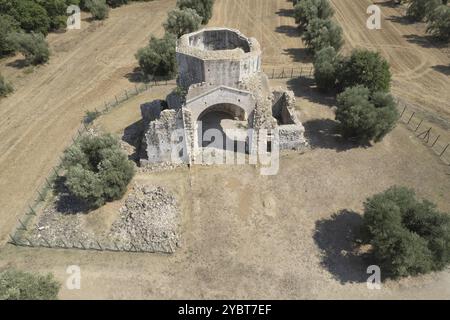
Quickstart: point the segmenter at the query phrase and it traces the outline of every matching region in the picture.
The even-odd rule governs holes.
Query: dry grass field
[[[278,175],[260,177],[258,168],[251,166],[196,167],[135,176],[135,181],[163,186],[175,195],[182,211],[182,246],[173,255],[20,248],[10,245],[0,247],[0,268],[11,267],[41,272],[53,272],[61,282],[65,282],[67,265],[80,265],[82,274],[82,290],[61,289],[60,297],[64,299],[99,298],[115,299],[214,298],[308,298],[361,299],[450,298],[450,271],[383,283],[382,290],[368,290],[365,283],[367,262],[355,253],[350,230],[361,223],[362,204],[366,197],[397,184],[414,188],[420,196],[435,202],[441,210],[450,211],[448,168],[404,126],[400,125],[380,143],[370,148],[355,147],[344,142],[336,135],[331,98],[317,94],[309,81],[301,80],[272,80],[272,86],[283,85],[294,90],[301,119],[305,125],[312,149],[303,154],[289,153],[282,157]],[[110,18],[101,24],[86,24],[80,33],[52,34],[49,38],[54,54],[49,64],[29,73],[9,65],[14,59],[0,62],[1,72],[16,83],[17,92],[0,102],[0,173],[0,239],[4,242],[33,194],[68,143],[86,109],[97,107],[116,94],[133,85],[126,76],[136,67],[134,52],[144,44],[150,33],[162,34],[161,24],[175,1],[161,0],[147,3],[135,3],[112,11]],[[301,65],[309,62],[291,17],[292,2],[285,0],[217,0],[210,25],[223,25],[240,29],[245,34],[257,37],[262,44],[264,66],[271,67]],[[445,108],[434,106],[434,98],[445,102],[445,81],[433,67],[439,63],[441,49],[426,48],[405,40],[406,54],[413,54],[417,50],[427,58],[422,76],[415,78],[411,90],[407,90],[407,69],[418,66],[398,53],[399,66],[393,66],[395,76],[394,91],[405,90],[405,98],[419,99],[421,92],[428,92],[429,111],[445,117]],[[163,97],[173,88],[161,86],[137,96],[96,121],[99,128],[122,136],[125,129],[140,121],[139,104]],[[352,29],[365,27],[367,1],[338,0],[332,2],[346,17],[353,16],[363,24]],[[393,34],[367,40],[381,45],[405,39],[394,30],[414,27],[387,21],[388,25],[394,25]],[[437,77],[435,98],[422,86],[433,76]],[[346,39],[364,37],[362,30],[352,36],[346,26]],[[336,16],[343,23],[350,23],[340,13]],[[396,51],[384,48],[383,53]],[[354,40],[354,45],[365,41]]]

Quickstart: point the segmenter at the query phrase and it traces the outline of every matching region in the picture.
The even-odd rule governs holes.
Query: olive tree
[[[446,5],[440,5],[434,9],[432,13],[430,13],[427,26],[427,32],[431,34],[440,40],[445,41],[450,40],[450,8]]]
[[[50,53],[49,48],[44,36],[39,33],[30,33],[16,32],[8,35],[8,40],[14,47],[18,51],[22,53],[25,58],[25,62],[28,66],[29,64],[36,65],[46,63],[49,59]]]
[[[167,21],[164,24],[165,31],[173,34],[179,37],[184,34],[192,32],[198,30],[201,24],[202,17],[198,15],[196,11],[193,9],[188,8],[184,9],[179,9],[177,8],[169,12]]]
[[[374,258],[388,276],[397,277],[420,274],[445,268],[450,262],[450,215],[437,211],[436,205],[426,200],[418,200],[413,190],[403,187],[394,186],[383,192],[367,199],[364,205],[364,214],[363,219],[367,237],[366,242],[372,245]]]
[[[329,47],[333,47],[337,52],[343,46],[342,28],[333,21],[328,19],[314,19],[309,22],[303,35],[303,39],[307,47],[314,53],[319,51],[324,48]]]
[[[349,87],[342,93],[338,95],[337,100],[336,120],[339,121],[339,127],[343,136],[347,138],[353,138],[362,143],[366,144],[373,141],[378,142],[382,140],[386,134],[390,132],[395,126],[399,115],[393,97],[389,94],[382,92],[371,93],[368,88],[361,86]]]
[[[142,70],[146,75],[159,76],[166,76],[170,77],[175,75],[176,71],[176,37],[170,33],[166,33],[162,40],[152,36],[147,47],[142,48],[138,50],[136,57]]]
[[[331,6],[328,0],[302,0],[295,5],[294,10],[294,15],[295,21],[304,27],[310,23],[314,19],[327,19],[331,18],[334,14],[334,10]]]
[[[214,3],[214,0],[177,0],[177,7],[181,9],[185,9],[187,8],[194,9],[202,18],[202,24],[207,24],[210,19],[212,16],[212,11]]]
[[[336,50],[332,47],[326,47],[317,52],[314,59],[314,76],[316,83],[317,87],[322,91],[326,91],[335,88],[336,82],[336,72],[340,57],[337,55]]]

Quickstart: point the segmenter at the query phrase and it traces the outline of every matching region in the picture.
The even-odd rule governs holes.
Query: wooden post
[[[431,146],[431,148],[435,145],[440,137],[440,136],[439,134]]]
[[[116,105],[119,103],[116,95],[115,96]]]
[[[415,114],[415,112],[413,112],[408,121],[407,124],[409,124]]]
[[[440,157],[443,155],[449,146],[449,144],[447,144],[445,148],[443,150],[439,156]]]
[[[421,119],[421,120],[416,128],[414,132],[418,132],[417,131],[422,123],[423,121],[423,119]]]
[[[31,207],[33,206],[29,206],[31,214],[33,215],[37,215],[36,214],[35,210]]]
[[[42,237],[42,240],[43,238],[47,245],[49,249],[50,248],[52,247],[48,241],[45,237]]]
[[[406,110],[407,106],[405,105],[403,110],[400,116],[400,118],[401,118]]]
[[[37,192],[39,195],[40,200],[43,201],[45,200],[45,198],[38,189]]]
[[[17,243],[14,237],[10,234],[9,235],[10,239],[11,237],[12,243],[12,244],[17,245]]]

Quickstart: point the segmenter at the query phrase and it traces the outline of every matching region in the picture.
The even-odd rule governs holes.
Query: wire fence
[[[132,242],[128,245],[118,243],[113,241],[92,240],[81,241],[83,240],[71,241],[61,239],[57,241],[50,241],[42,236],[38,239],[33,239],[27,236],[27,232],[36,227],[33,223],[38,214],[39,210],[45,206],[45,202],[51,191],[54,190],[55,184],[62,173],[62,164],[63,158],[60,156],[58,160],[58,164],[52,167],[41,186],[36,189],[34,197],[27,206],[24,215],[18,219],[18,223],[9,237],[9,243],[18,246],[55,248],[64,249],[77,249],[86,250],[109,251],[145,252],[162,253],[173,253],[176,245],[169,241],[158,243],[146,244],[144,247]],[[165,79],[163,80],[155,80],[150,82],[137,84],[132,88],[126,90],[122,93],[113,97],[115,98],[108,102],[105,101],[101,106],[89,112],[81,121],[75,133],[71,138],[71,141],[68,147],[72,146],[77,140],[81,136],[91,129],[93,119],[114,109],[133,97],[151,89],[152,87],[166,85],[175,85],[176,81],[172,79]],[[89,117],[90,112],[94,113]]]
[[[413,108],[408,108],[407,104],[397,101],[398,106],[402,110],[400,116],[399,121],[405,124],[414,134],[418,139],[422,140],[424,144],[428,146],[444,163],[450,167],[450,143],[443,137],[439,134],[437,130],[425,122],[423,118],[419,117],[415,111],[411,110]]]
[[[301,77],[308,78],[313,78],[314,72],[314,68],[311,66],[304,66],[306,67],[296,68],[263,68],[264,73],[268,76],[269,79],[289,79]]]

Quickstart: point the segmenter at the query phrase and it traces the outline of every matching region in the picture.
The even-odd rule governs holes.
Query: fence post
[[[443,155],[449,146],[449,144],[447,144],[445,148],[443,150],[439,156],[440,157]]]
[[[42,237],[42,240],[43,238],[46,243],[49,249],[50,247],[51,249],[51,246],[47,239],[44,237]]]
[[[10,234],[9,235],[10,239],[11,237],[12,243],[12,244],[17,245],[18,242],[16,241],[14,237]]]
[[[31,214],[36,216],[36,212],[35,211],[32,207],[33,206],[29,206]]]
[[[423,121],[423,119],[421,119],[421,120],[416,128],[414,132],[418,132],[417,131],[422,123]]]
[[[415,114],[415,112],[413,112],[408,121],[407,124],[409,124]]]
[[[431,148],[435,145],[440,137],[440,136],[439,134],[431,146]]]
[[[96,242],[99,247],[102,252],[103,250],[103,249],[99,242],[98,241],[97,239]]]
[[[405,105],[403,110],[400,116],[401,119],[403,115],[406,110],[407,106]]]
[[[118,103],[117,95],[115,95],[116,106]]]

